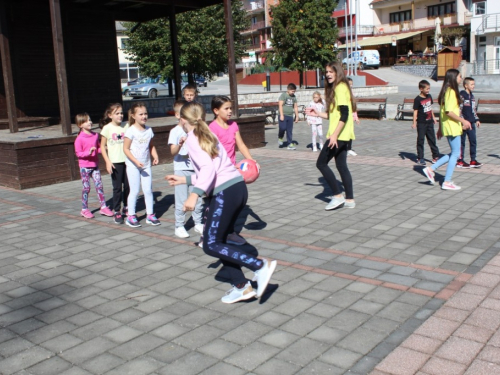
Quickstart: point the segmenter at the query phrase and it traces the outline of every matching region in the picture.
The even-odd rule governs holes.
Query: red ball
[[[240,161],[236,166],[238,170],[242,175],[246,184],[250,184],[254,182],[259,177],[260,171],[260,166],[253,160],[247,159],[243,159],[245,160]]]

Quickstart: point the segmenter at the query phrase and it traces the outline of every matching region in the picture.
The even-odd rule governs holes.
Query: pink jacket
[[[243,178],[232,163],[221,143],[218,144],[218,154],[214,159],[200,147],[198,140],[193,131],[187,133],[186,145],[196,174],[186,177],[188,185],[194,185],[193,192],[200,196],[207,195],[207,196],[215,194],[233,185],[238,182],[243,181]]]
[[[99,138],[99,136],[97,133],[91,132],[91,134],[87,134],[81,131],[78,135],[74,143],[75,153],[78,158],[79,166],[85,168],[94,168],[98,166],[98,154],[101,153]],[[96,150],[89,154],[89,152],[92,147],[96,147]]]

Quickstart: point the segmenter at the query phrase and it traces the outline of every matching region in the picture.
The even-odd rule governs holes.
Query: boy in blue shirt
[[[461,108],[462,117],[471,123],[471,129],[463,131],[461,138],[461,153],[460,158],[457,162],[457,168],[480,168],[483,164],[476,160],[476,148],[477,144],[476,135],[476,127],[480,128],[480,122],[476,112],[476,104],[473,92],[475,85],[474,79],[470,77],[466,77],[463,82],[465,90],[460,91],[460,95],[462,99]],[[467,136],[469,139],[470,156],[471,160],[470,165],[464,161],[465,142]]]

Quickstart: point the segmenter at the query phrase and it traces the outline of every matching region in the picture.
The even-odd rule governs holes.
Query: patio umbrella
[[[435,20],[435,34],[434,38],[435,44],[435,53],[437,53],[438,52],[441,38],[441,21],[439,17],[438,16]]]

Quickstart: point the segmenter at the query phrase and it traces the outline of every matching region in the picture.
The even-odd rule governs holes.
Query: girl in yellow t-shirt
[[[451,178],[458,159],[460,155],[461,145],[461,135],[463,130],[467,130],[471,128],[470,122],[460,117],[460,105],[461,99],[459,93],[459,86],[462,81],[461,73],[455,69],[449,69],[446,73],[442,88],[438,97],[438,101],[440,105],[440,127],[437,135],[439,140],[444,135],[447,139],[451,149],[450,154],[444,155],[434,164],[430,167],[424,168],[423,172],[433,185],[435,182],[435,171],[441,166],[448,163],[442,189],[447,190],[460,190],[461,187],[453,183]]]
[[[317,116],[325,119],[329,119],[329,128],[326,136],[327,139],[318,157],[316,166],[319,169],[333,193],[333,198],[324,209],[328,210],[332,210],[338,207],[353,208],[355,207],[352,178],[347,165],[347,153],[354,138],[353,113],[357,110],[353,97],[351,89],[340,62],[331,62],[326,65],[325,72],[326,81],[325,84],[325,95],[327,112],[319,112],[313,108],[307,108],[305,113],[309,116]],[[342,194],[334,174],[328,164],[332,158],[335,158],[335,163],[343,184],[345,192],[345,199]]]
[[[124,136],[129,127],[128,123],[122,125],[123,117],[123,110],[121,104],[115,103],[108,105],[100,122],[101,132],[101,145],[102,155],[106,163],[106,169],[111,176],[113,189],[113,199],[114,223],[119,224],[123,224],[127,211],[127,200],[130,191],[126,172],[125,161],[126,157],[123,150]],[[123,211],[120,213],[122,201],[123,201]]]

